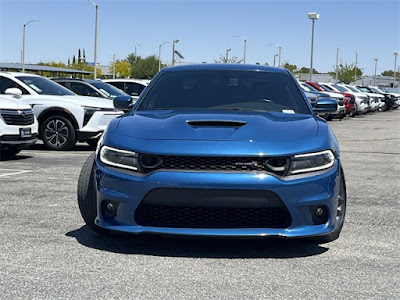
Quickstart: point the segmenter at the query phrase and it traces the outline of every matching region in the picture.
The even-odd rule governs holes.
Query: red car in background
[[[332,92],[342,94],[344,97],[344,105],[346,109],[346,115],[353,117],[355,116],[357,111],[355,99],[354,95],[348,93],[342,92],[334,91],[323,85],[321,85],[315,82],[311,82],[307,81],[305,82],[307,83],[315,88],[320,91],[325,92]]]

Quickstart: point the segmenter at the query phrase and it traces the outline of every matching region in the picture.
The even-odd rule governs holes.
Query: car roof
[[[268,72],[285,73],[289,72],[286,69],[277,67],[273,67],[261,65],[243,64],[239,64],[213,63],[211,64],[206,63],[202,64],[195,64],[175,66],[167,67],[162,70],[162,72],[185,71],[208,70],[216,70],[249,71],[263,71]]]
[[[14,77],[19,76],[26,76],[33,77],[31,76],[38,77],[44,77],[36,74],[28,73],[16,72],[12,72],[0,71],[0,74],[7,74]]]

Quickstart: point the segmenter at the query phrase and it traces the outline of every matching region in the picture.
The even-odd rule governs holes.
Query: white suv
[[[46,78],[36,75],[25,73],[18,73],[0,72],[0,93],[6,97],[19,99],[29,104],[32,108],[39,122],[39,137],[47,148],[53,150],[68,150],[74,147],[77,141],[85,141],[91,145],[96,145],[98,139],[109,123],[114,118],[123,114],[123,113],[114,109],[112,101],[105,99],[90,97],[79,96],[60,85]]]
[[[0,97],[0,159],[2,155],[11,156],[17,154],[22,149],[24,149],[35,143],[38,138],[38,123],[30,106],[22,101],[9,99]]]

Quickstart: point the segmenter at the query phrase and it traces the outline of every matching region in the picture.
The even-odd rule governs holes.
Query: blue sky
[[[356,50],[358,54],[358,61],[365,74],[372,74],[374,69],[374,57],[378,58],[378,73],[395,67],[393,51],[400,51],[400,0],[320,1],[279,1],[275,0],[265,1],[175,1],[97,0],[99,7],[98,46],[98,63],[107,64],[112,60],[110,52],[114,52],[117,59],[122,59],[134,51],[135,44],[141,44],[137,49],[138,55],[145,56],[158,53],[158,45],[163,42],[181,39],[176,48],[182,54],[187,62],[211,62],[225,54],[226,48],[233,48],[229,55],[243,58],[243,40],[232,35],[241,35],[247,39],[247,63],[273,63],[273,56],[278,51],[277,47],[268,44],[275,43],[282,46],[282,60],[301,67],[310,65],[311,23],[307,16],[308,11],[320,13],[320,18],[315,24],[314,57],[314,68],[321,72],[331,71],[334,67],[336,59],[336,49],[340,44],[340,58],[343,62],[354,63]],[[39,23],[30,23],[26,30],[26,62],[36,63],[40,61],[61,61],[65,62],[75,54],[79,48],[85,48],[87,61],[93,61],[95,7],[86,0],[0,0],[0,62],[19,62],[21,53],[23,24],[32,19],[40,19]],[[172,54],[171,44],[165,44],[162,49],[162,60],[170,63]]]

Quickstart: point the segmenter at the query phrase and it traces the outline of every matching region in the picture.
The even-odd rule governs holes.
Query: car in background
[[[119,89],[123,91],[129,95],[133,97],[134,100],[137,100],[142,92],[150,82],[150,80],[140,79],[104,79],[103,81],[114,86]]]
[[[308,85],[313,87],[319,91],[328,93],[333,99],[337,99],[338,104],[338,108],[336,112],[332,114],[328,117],[328,120],[332,119],[332,117],[341,119],[345,116],[346,116],[347,112],[346,108],[343,94],[333,91],[322,85],[318,83],[306,81],[305,83]]]
[[[399,106],[398,102],[400,99],[399,97],[392,93],[386,93],[374,87],[366,86],[357,86],[358,89],[365,92],[370,94],[373,96],[379,96],[381,100],[383,95],[386,106],[387,110],[396,108]]]
[[[164,68],[130,112],[112,121],[99,142],[97,150],[84,164],[78,183],[78,203],[81,214],[88,227],[99,233],[122,232],[137,234],[160,234],[188,236],[313,238],[315,242],[329,242],[337,239],[344,223],[346,204],[346,188],[338,142],[326,121],[316,117],[311,106],[287,69],[256,65],[222,64],[200,64]],[[335,110],[338,103],[331,99],[317,99],[315,109],[321,112]],[[130,107],[131,100],[119,96],[114,101],[115,107],[124,110]]]
[[[353,92],[337,84],[327,83],[319,83],[320,85],[332,90],[333,91],[340,93],[346,97],[344,98],[350,99],[354,98],[355,103],[356,101],[357,109],[357,114],[363,114],[377,109],[377,105],[373,102],[372,104],[372,108],[368,97],[364,94]]]
[[[100,80],[87,79],[69,78],[52,78],[50,79],[62,85],[75,93],[75,94],[83,96],[97,97],[109,99],[113,99],[118,96],[127,96],[127,94],[119,89],[115,87]]]
[[[113,106],[112,100],[90,97],[79,96],[62,86],[48,79],[41,76],[27,73],[5,72],[0,72],[0,94],[8,98],[21,100],[31,106],[39,124],[39,137],[43,142],[46,148],[53,150],[68,150],[74,147],[77,141],[86,142],[90,145],[95,145],[110,121],[114,118],[124,113],[116,110]]]
[[[370,93],[365,92],[359,89],[355,86],[342,84],[337,84],[343,89],[344,89],[350,93],[352,93],[356,95],[356,99],[362,99],[363,104],[364,102],[368,104],[368,110],[365,112],[372,111],[373,111],[377,109],[380,111],[385,110],[386,104],[383,98]],[[371,106],[373,107],[371,111]]]
[[[0,97],[0,158],[6,156],[13,156],[22,150],[27,148],[38,140],[38,123],[31,107],[27,103],[17,100]]]
[[[317,90],[314,87],[310,86],[303,82],[298,82],[298,83],[303,90],[305,94],[309,100],[313,108],[314,106],[315,108],[315,103],[317,99],[322,98],[328,98],[332,99],[331,97],[328,93],[324,93]],[[332,118],[332,113],[318,113],[319,116],[327,120],[331,120]],[[333,100],[337,101],[338,100],[334,99]]]

